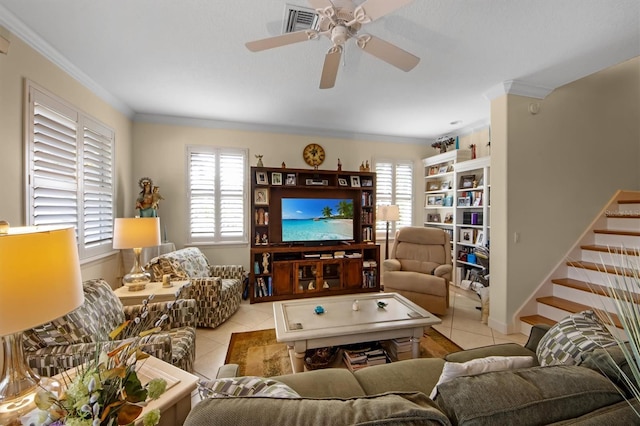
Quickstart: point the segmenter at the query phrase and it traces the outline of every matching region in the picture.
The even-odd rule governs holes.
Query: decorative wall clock
[[[317,170],[319,165],[323,163],[325,159],[325,152],[323,148],[318,144],[313,143],[306,146],[303,151],[303,158],[307,164],[313,167]]]

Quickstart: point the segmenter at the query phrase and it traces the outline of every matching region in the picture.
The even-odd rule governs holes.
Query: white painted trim
[[[510,94],[540,99],[543,99],[551,93],[556,88],[551,88],[542,86],[538,86],[533,84],[518,80],[508,80],[489,89],[484,95],[490,101],[502,96]]]

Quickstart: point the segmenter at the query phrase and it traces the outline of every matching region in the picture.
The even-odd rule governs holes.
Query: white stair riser
[[[544,304],[538,302],[538,315],[548,318],[557,322],[571,314],[569,312]]]
[[[607,217],[607,229],[612,230],[616,230],[633,231],[640,232],[640,218],[629,218],[611,217]]]
[[[617,209],[618,210],[613,210],[621,214],[640,214],[640,203],[634,203],[632,204],[618,204]]]
[[[606,310],[610,312],[615,312],[615,307],[609,298],[580,290],[560,285],[555,284],[553,288],[553,295],[557,297],[577,303],[583,304],[601,310]]]
[[[635,236],[620,235],[614,234],[603,234],[595,233],[595,244],[607,247],[623,247],[628,249],[631,248],[640,248],[640,238]]]
[[[529,336],[531,332],[532,326],[532,325],[523,321],[521,321],[520,324],[520,332],[526,336]]]
[[[582,250],[581,261],[591,262],[600,265],[606,264],[606,265],[630,267],[640,266],[640,256],[630,256],[605,252],[589,250]]]

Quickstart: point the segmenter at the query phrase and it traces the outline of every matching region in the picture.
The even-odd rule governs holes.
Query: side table
[[[162,287],[162,282],[149,282],[143,290],[134,291],[130,291],[128,287],[124,286],[115,289],[114,292],[121,301],[124,306],[137,305],[152,294],[154,294],[153,302],[167,302],[173,300],[176,291],[182,286],[190,282],[189,280],[183,280],[179,281],[172,281],[172,287]]]

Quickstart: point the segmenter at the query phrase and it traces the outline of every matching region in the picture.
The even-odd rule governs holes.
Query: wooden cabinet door
[[[343,288],[362,288],[362,259],[343,259]]]
[[[292,286],[293,281],[292,278],[292,263],[287,261],[272,262],[273,267],[272,276],[272,290],[274,296],[287,295],[292,295],[294,292]]]

